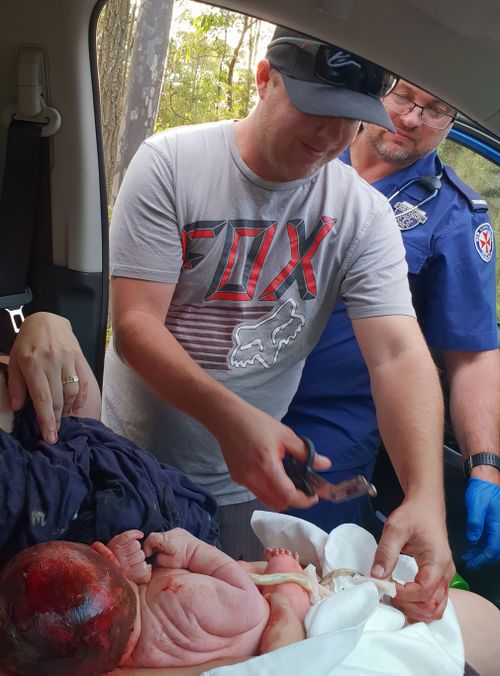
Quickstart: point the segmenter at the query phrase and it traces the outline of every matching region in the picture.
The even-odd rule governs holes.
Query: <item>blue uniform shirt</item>
[[[388,197],[415,177],[441,175],[441,188],[436,197],[413,211],[405,214],[407,209],[425,199],[431,192],[419,184],[413,184],[391,200],[403,236],[415,309],[429,347],[439,350],[488,350],[497,348],[494,240],[486,203],[478,194],[460,180],[452,169],[443,165],[434,152],[412,165],[374,183],[374,187]],[[320,341],[306,361],[299,388],[283,421],[299,434],[309,436],[315,443],[318,451],[330,457],[334,464],[334,470],[365,469],[370,472],[380,442],[368,373],[354,336],[344,304],[338,303]],[[340,158],[350,165],[349,149]],[[337,480],[333,471],[328,478]],[[307,511],[300,515],[307,517]]]

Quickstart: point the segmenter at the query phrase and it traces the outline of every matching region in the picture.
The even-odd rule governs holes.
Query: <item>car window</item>
[[[108,188],[108,203],[110,214],[128,163],[144,138],[167,128],[246,116],[255,103],[254,72],[256,63],[262,58],[275,26],[251,17],[203,3],[180,0],[170,3],[141,1],[108,0],[99,18],[97,39],[105,163]],[[500,168],[474,151],[464,147],[452,140],[446,140],[439,149],[442,159],[453,167],[459,176],[476,190],[488,201],[492,224],[498,239],[500,231]],[[500,319],[500,276],[497,272],[497,315]]]
[[[497,247],[500,240],[500,167],[475,151],[463,146],[451,139],[447,139],[441,145],[439,151],[440,156],[445,163],[451,165],[461,179],[473,188],[488,202],[491,224],[494,229]],[[497,275],[497,321],[500,321],[500,258],[497,253],[496,257]]]

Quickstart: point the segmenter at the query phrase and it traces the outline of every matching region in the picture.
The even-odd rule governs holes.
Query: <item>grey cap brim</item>
[[[293,105],[305,114],[321,116],[341,117],[376,124],[394,133],[395,129],[389,116],[380,99],[375,97],[332,85],[319,83],[297,79],[281,73],[289,97]]]

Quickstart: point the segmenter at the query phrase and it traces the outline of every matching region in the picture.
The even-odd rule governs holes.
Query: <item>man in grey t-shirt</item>
[[[304,359],[316,343],[339,295],[345,302],[370,372],[381,432],[408,498],[389,518],[374,561],[373,574],[381,578],[390,574],[402,548],[415,556],[421,568],[415,582],[400,590],[397,603],[413,619],[432,619],[442,614],[453,569],[445,532],[441,464],[442,405],[437,375],[413,314],[402,241],[387,201],[336,158],[354,137],[360,120],[392,128],[379,97],[387,92],[393,78],[378,67],[332,46],[278,28],[266,56],[257,66],[258,105],[245,120],[169,130],[145,142],[131,163],[114,209],[111,236],[113,339],[106,361],[103,398],[104,419],[109,425],[183,470],[214,493],[220,506],[223,547],[233,555],[254,558],[260,553],[251,548],[248,518],[257,498],[273,508],[306,507],[316,502],[296,489],[283,470],[284,453],[305,459],[305,443],[279,421],[296,389]],[[245,545],[238,552],[230,547],[228,533],[237,531]],[[329,463],[318,455],[315,468],[326,469]]]

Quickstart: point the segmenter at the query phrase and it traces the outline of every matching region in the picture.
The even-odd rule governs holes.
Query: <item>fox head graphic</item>
[[[290,297],[273,313],[265,319],[255,324],[240,325],[233,334],[233,342],[235,346],[230,356],[231,367],[244,368],[258,363],[265,368],[270,368],[276,363],[280,350],[294,340],[305,324],[304,316],[296,312],[296,302]]]

